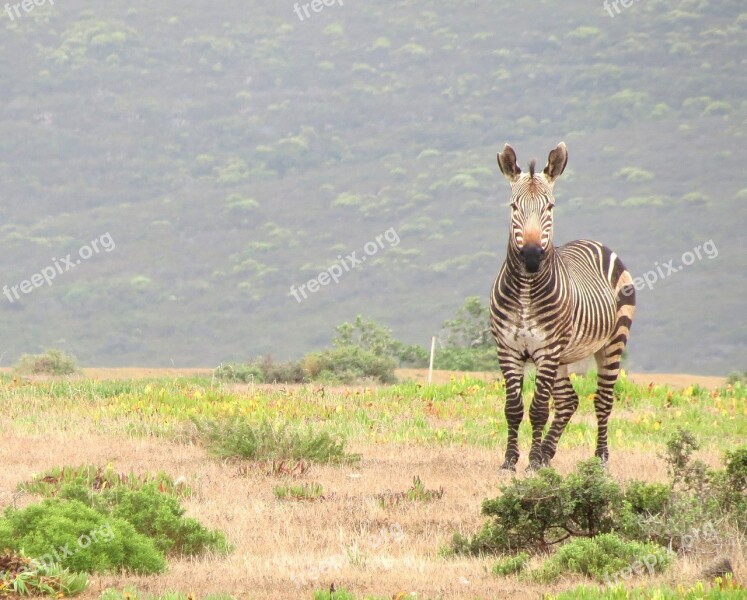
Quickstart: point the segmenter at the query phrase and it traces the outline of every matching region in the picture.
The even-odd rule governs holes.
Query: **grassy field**
[[[384,598],[525,598],[572,588],[584,581],[577,577],[547,588],[490,574],[493,558],[444,558],[438,553],[455,532],[471,533],[479,529],[481,500],[497,495],[499,485],[510,477],[498,471],[505,442],[502,382],[485,377],[446,375],[432,387],[414,381],[386,387],[264,386],[224,384],[201,372],[148,373],[145,378],[88,372],[83,378],[23,380],[0,374],[0,417],[5,434],[0,449],[0,506],[25,506],[39,499],[16,491],[18,484],[49,468],[70,464],[113,464],[119,471],[152,472],[164,470],[175,478],[184,477],[194,493],[186,501],[188,513],[209,527],[222,530],[235,548],[229,555],[172,560],[165,575],[143,577],[125,575],[91,576],[92,585],[82,598],[97,598],[104,589],[132,585],[145,592],[183,591],[198,599],[208,593],[229,592],[238,598],[279,599],[312,598],[314,590],[335,586]],[[747,389],[707,381],[676,387],[625,376],[619,384],[610,430],[611,472],[617,479],[665,480],[665,466],[659,455],[669,434],[682,426],[692,431],[703,446],[698,456],[713,467],[720,463],[723,452],[747,441]],[[266,464],[217,460],[200,445],[192,419],[235,416],[257,423],[267,420],[309,425],[345,437],[349,451],[362,455],[359,463],[345,466],[311,466],[293,474],[276,474],[285,469]],[[575,377],[582,404],[561,441],[554,466],[563,474],[594,452],[593,379]],[[710,556],[681,557],[663,576],[634,580],[633,585],[693,583]],[[732,558],[737,580],[747,579],[746,551],[736,540],[723,540],[719,550]],[[278,499],[276,488],[317,483],[315,494],[300,501]],[[405,494],[417,476],[427,490],[444,490],[426,502],[413,500]],[[521,429],[522,471],[527,461],[530,430],[527,422]]]

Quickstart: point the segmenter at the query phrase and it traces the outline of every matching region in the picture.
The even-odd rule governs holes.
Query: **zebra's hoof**
[[[508,471],[514,473],[516,472],[516,461],[506,461],[501,465],[500,470],[503,471]]]
[[[534,473],[538,471],[545,466],[546,466],[543,462],[537,461],[532,461],[534,462],[530,462],[529,466],[526,468],[525,472],[526,474],[530,474]]]
[[[595,453],[595,455],[600,461],[603,468],[607,468],[608,467],[609,459],[609,455],[608,453],[598,454]]]

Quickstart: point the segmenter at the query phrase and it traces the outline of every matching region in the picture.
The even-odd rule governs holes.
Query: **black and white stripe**
[[[563,142],[550,153],[547,165],[541,174],[535,173],[535,164],[531,163],[529,173],[522,173],[516,162],[516,156],[509,144],[498,156],[499,166],[511,183],[511,227],[506,260],[495,282],[490,304],[491,330],[497,344],[499,361],[506,383],[506,416],[508,427],[508,441],[503,468],[514,469],[519,457],[518,431],[524,412],[521,392],[525,363],[530,360],[537,366],[536,391],[529,410],[533,441],[529,457],[531,469],[548,464],[555,454],[559,438],[578,406],[578,399],[568,375],[567,365],[593,355],[598,365],[598,384],[594,402],[598,425],[596,455],[607,461],[607,423],[612,407],[614,385],[620,371],[620,362],[635,311],[635,295],[631,276],[615,253],[598,242],[578,240],[559,247],[553,246],[553,184],[565,168],[568,156]],[[551,396],[555,405],[555,415],[548,431],[544,434]]]

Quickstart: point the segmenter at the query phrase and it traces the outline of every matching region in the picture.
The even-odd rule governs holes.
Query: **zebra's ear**
[[[552,183],[562,174],[566,166],[568,159],[568,155],[565,143],[564,142],[560,142],[557,147],[550,152],[548,158],[548,162],[543,172],[547,180]]]
[[[515,182],[521,174],[521,170],[517,164],[516,154],[512,147],[506,143],[503,152],[497,154],[497,159],[500,170],[511,183]]]

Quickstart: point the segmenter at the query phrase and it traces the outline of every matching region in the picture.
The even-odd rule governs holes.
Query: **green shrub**
[[[580,463],[575,471],[564,478],[549,468],[542,469],[536,474],[525,479],[515,479],[509,484],[501,486],[501,496],[483,501],[482,513],[490,518],[476,535],[469,539],[459,535],[455,536],[451,546],[456,553],[478,554],[483,553],[512,553],[522,551],[546,551],[553,545],[573,536],[590,536],[611,531],[619,516],[622,494],[618,485],[606,472],[597,457]]]
[[[309,379],[300,362],[292,361],[281,363],[275,362],[269,354],[262,360],[261,367],[264,382],[269,383],[275,383],[296,384],[303,383]]]
[[[252,383],[264,383],[264,374],[261,366],[255,363],[244,364],[236,363],[222,364],[214,370],[214,376],[218,379],[231,382]]]
[[[334,348],[358,348],[377,357],[394,359],[399,365],[419,367],[427,366],[429,354],[426,349],[418,345],[407,345],[393,338],[392,330],[358,314],[353,323],[345,322],[335,328],[335,333],[332,342]]]
[[[549,583],[554,581],[563,574],[580,574],[602,582],[618,582],[621,575],[626,578],[631,573],[642,574],[646,572],[653,573],[660,573],[671,563],[672,555],[659,545],[653,544],[627,541],[615,534],[602,534],[592,538],[576,538],[563,545],[538,569],[530,573],[530,578],[538,582]]]
[[[666,484],[656,483],[648,483],[634,480],[627,484],[625,492],[625,499],[629,504],[630,508],[634,513],[644,515],[656,515],[666,513],[671,501],[670,486]]]
[[[335,348],[308,355],[304,358],[304,364],[309,365],[311,379],[351,384],[364,379],[371,379],[384,384],[390,384],[396,381],[395,374],[396,362],[392,357],[378,355],[373,352],[357,346],[340,346]]]
[[[747,371],[742,372],[734,372],[729,374],[726,381],[727,385],[747,385]]]
[[[730,486],[732,491],[736,494],[744,494],[747,490],[747,446],[743,446],[731,451],[727,451],[724,459],[726,479],[725,484]]]
[[[699,444],[692,433],[681,428],[678,428],[677,432],[667,440],[664,458],[673,489],[678,485],[686,485],[687,481],[691,476],[692,467],[691,458],[693,453],[699,448]]]
[[[598,458],[592,458],[578,463],[576,470],[567,476],[564,485],[570,502],[568,519],[565,528],[570,535],[588,535],[593,536],[599,533],[612,531],[618,519],[619,510],[623,495],[619,485],[609,474]]]
[[[112,516],[106,516],[76,500],[62,500],[55,497],[19,510],[8,508],[0,521],[0,548],[6,548],[16,551],[23,549],[26,555],[47,564],[58,561],[62,567],[81,572],[115,572],[123,569],[138,573],[157,573],[163,571],[166,565],[164,557],[157,549],[152,540],[138,532],[128,521]],[[60,549],[65,547],[69,552]]]
[[[113,516],[127,521],[140,533],[154,540],[156,547],[165,554],[195,556],[209,549],[224,552],[228,550],[225,538],[221,532],[207,530],[196,519],[184,517],[185,510],[180,505],[176,498],[159,492],[155,484],[148,484],[141,489],[124,491],[118,499],[116,506],[112,512]]]
[[[526,569],[529,556],[528,554],[523,552],[513,556],[508,556],[496,562],[491,571],[496,575],[505,577],[519,573]]]
[[[268,420],[256,425],[240,418],[235,418],[221,421],[194,421],[211,452],[222,459],[234,458],[261,461],[306,460],[319,463],[345,464],[358,461],[361,456],[346,453],[344,441],[333,436],[327,432],[316,432],[310,428],[291,427],[287,424],[272,425]]]
[[[670,478],[669,485],[633,483],[629,485],[626,494],[627,512],[623,514],[622,529],[629,538],[645,541],[653,541],[680,551],[690,532],[704,531],[708,528],[712,529],[714,522],[731,523],[741,530],[747,527],[747,447],[741,447],[727,453],[724,460],[724,469],[716,470],[693,458],[693,454],[698,448],[698,442],[690,432],[680,429],[667,440],[664,457]],[[715,537],[715,530],[710,537]]]
[[[222,365],[215,369],[214,376],[219,379],[230,382],[253,383],[282,383],[289,384],[306,382],[309,378],[300,362],[292,362],[280,363],[276,362],[268,355],[261,360],[243,364],[237,363]]]
[[[479,348],[463,348],[450,347],[442,349],[437,349],[434,358],[434,368],[442,370],[461,371],[471,372],[478,371],[499,371],[499,364],[495,348],[477,347]]]
[[[733,517],[740,531],[747,531],[747,446],[743,446],[731,451],[726,452],[724,462],[725,468],[721,471],[713,474],[711,480],[715,489],[719,508],[723,512]]]
[[[18,373],[28,375],[36,375],[40,374],[55,375],[68,375],[77,372],[77,365],[75,357],[57,349],[50,349],[41,354],[36,355],[24,354],[20,357],[19,361],[15,368]]]

